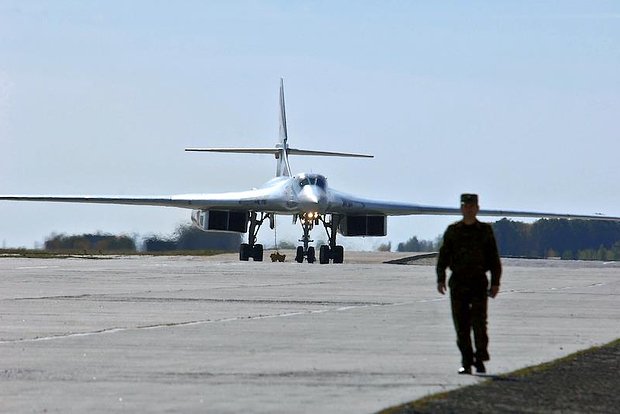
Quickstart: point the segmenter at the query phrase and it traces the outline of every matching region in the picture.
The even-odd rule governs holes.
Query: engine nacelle
[[[229,232],[246,233],[249,216],[247,212],[243,211],[215,210],[194,210],[191,217],[194,225],[204,231],[220,231]]]
[[[387,217],[383,215],[346,215],[340,222],[338,230],[343,236],[386,236],[387,232]]]

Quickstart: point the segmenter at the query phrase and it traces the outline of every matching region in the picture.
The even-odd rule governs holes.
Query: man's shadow
[[[515,377],[511,377],[504,375],[498,375],[482,373],[472,373],[473,376],[480,377],[488,379],[492,381],[503,382],[516,382],[520,381],[520,379]]]

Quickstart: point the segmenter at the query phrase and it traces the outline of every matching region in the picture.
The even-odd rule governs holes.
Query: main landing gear
[[[248,243],[243,243],[240,245],[239,256],[240,261],[248,261],[250,257],[255,261],[263,261],[263,244],[256,244],[258,231],[264,220],[268,218],[270,221],[270,226],[273,230],[274,226],[273,215],[269,213],[261,213],[260,219],[257,219],[257,212],[250,212],[248,238]]]
[[[336,245],[336,240],[337,230],[341,217],[337,215],[331,215],[331,220],[327,221],[326,217],[322,216],[318,213],[309,212],[298,215],[303,231],[303,237],[298,241],[303,242],[303,246],[298,246],[295,259],[298,263],[302,263],[305,257],[308,263],[314,263],[316,260],[316,255],[315,248],[308,244],[314,240],[310,240],[309,234],[315,224],[322,223],[326,231],[328,238],[328,245],[321,245],[319,249],[319,264],[327,264],[331,260],[335,263],[343,263],[344,253],[344,248],[340,245]]]
[[[328,264],[330,260],[334,263],[343,263],[344,253],[344,248],[340,245],[336,245],[336,238],[338,226],[342,217],[338,215],[322,216],[318,213],[311,213],[300,214],[294,217],[300,219],[303,231],[303,236],[299,241],[303,243],[303,246],[297,246],[295,261],[301,263],[305,260],[309,263],[314,263],[317,259],[315,247],[308,245],[314,241],[310,239],[310,232],[314,226],[322,223],[328,236],[328,245],[320,245],[318,259],[320,264]],[[239,251],[239,259],[242,261],[248,261],[250,257],[255,261],[263,261],[263,245],[256,243],[258,231],[265,220],[269,218],[270,228],[274,229],[275,225],[273,213],[260,213],[260,219],[256,212],[249,212],[248,243],[241,243]]]

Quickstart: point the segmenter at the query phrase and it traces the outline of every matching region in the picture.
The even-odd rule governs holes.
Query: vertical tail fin
[[[291,176],[291,171],[288,159],[288,137],[286,119],[283,79],[281,77],[280,82],[280,92],[279,96],[280,112],[279,137],[279,144],[275,147],[279,150],[276,155],[277,161],[276,176]]]
[[[372,155],[339,152],[308,150],[293,148],[288,147],[288,138],[284,94],[283,78],[280,78],[280,89],[279,98],[280,110],[279,141],[274,148],[186,148],[185,151],[202,152],[242,153],[265,154],[275,155],[276,161],[276,176],[290,176],[292,175],[288,157],[290,155],[331,156],[344,157],[353,157],[372,158]]]
[[[286,119],[285,102],[284,94],[283,77],[280,80],[280,90],[279,97],[280,113],[279,136],[281,144],[286,145],[288,139]]]

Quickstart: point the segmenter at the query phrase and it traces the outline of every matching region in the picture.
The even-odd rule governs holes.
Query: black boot
[[[486,369],[484,364],[482,360],[481,359],[477,359],[474,361],[474,365],[476,369],[476,372],[480,374],[482,373],[486,373]]]
[[[472,374],[471,365],[464,365],[458,369],[458,374],[464,375],[468,375]]]

